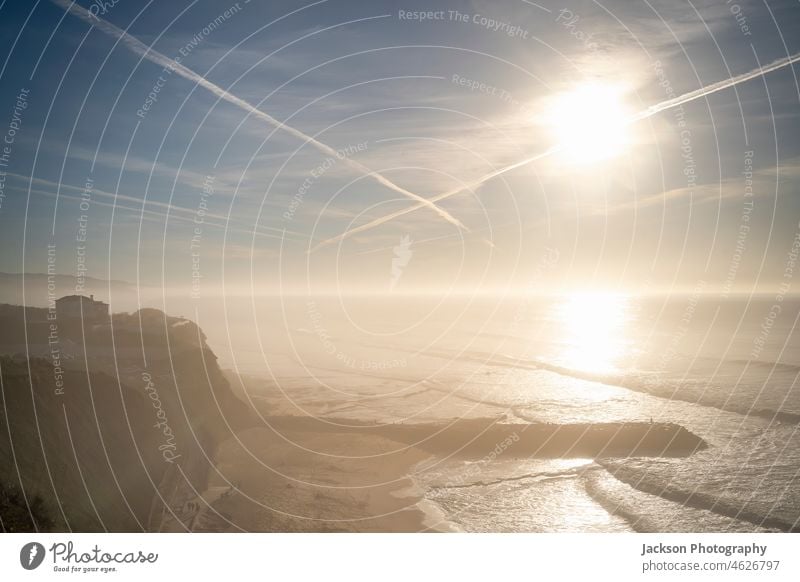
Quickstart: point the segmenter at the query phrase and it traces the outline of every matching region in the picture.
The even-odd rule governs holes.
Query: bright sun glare
[[[545,117],[546,123],[552,130],[566,160],[575,163],[591,163],[603,160],[623,153],[629,144],[627,113],[622,100],[622,91],[613,86],[593,83],[584,85],[555,97],[552,101]]]
[[[619,359],[625,355],[627,342],[626,335],[630,315],[629,310],[629,297],[619,294],[586,292],[588,293],[575,293],[565,297],[556,313],[563,347],[561,358],[568,367],[593,372],[609,372],[615,369]]]

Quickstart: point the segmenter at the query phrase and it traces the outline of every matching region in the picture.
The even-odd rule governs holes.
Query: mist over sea
[[[580,459],[526,460],[503,458],[502,450],[491,459],[467,460],[454,454],[434,457],[416,466],[412,481],[433,528],[475,531],[789,531],[797,529],[800,509],[797,481],[800,468],[800,392],[797,387],[800,351],[794,328],[800,313],[800,300],[791,296],[721,296],[699,292],[668,296],[589,294],[533,298],[518,296],[446,297],[417,295],[211,298],[165,305],[168,311],[197,320],[223,367],[263,382],[265,393],[279,391],[284,401],[271,403],[278,413],[385,423],[495,417],[504,422],[590,423],[635,421],[675,422],[705,439],[712,446],[687,458]],[[247,396],[258,400],[260,392],[251,390]]]

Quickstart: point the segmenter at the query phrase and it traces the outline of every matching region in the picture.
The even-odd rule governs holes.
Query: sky
[[[723,293],[774,293],[793,277],[792,250],[800,228],[800,93],[797,63],[630,123],[619,123],[669,99],[748,72],[800,51],[800,7],[796,2],[702,1],[529,2],[525,0],[428,2],[269,1],[79,2],[87,21],[69,2],[0,3],[0,131],[4,139],[0,169],[0,272],[79,273],[187,294],[301,292],[556,292],[579,289],[633,292],[684,291],[701,287]],[[482,182],[479,178],[562,145],[562,149]],[[419,203],[462,186],[462,191],[434,203]],[[372,228],[357,228],[394,213],[399,215]]]

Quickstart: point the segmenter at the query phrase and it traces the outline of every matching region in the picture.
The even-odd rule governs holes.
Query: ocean
[[[412,493],[422,496],[430,527],[447,530],[548,532],[553,531],[791,531],[800,528],[800,438],[796,432],[800,418],[800,338],[795,330],[800,313],[800,300],[790,295],[722,297],[698,291],[672,295],[577,294],[562,296],[350,296],[209,298],[191,303],[177,301],[170,312],[197,319],[224,368],[263,379],[265,388],[282,395],[275,414],[300,414],[382,422],[426,422],[468,417],[499,417],[504,422],[676,422],[705,439],[712,446],[687,458],[529,459],[504,458],[502,452],[488,460],[465,459],[457,454],[428,459],[414,468]]]

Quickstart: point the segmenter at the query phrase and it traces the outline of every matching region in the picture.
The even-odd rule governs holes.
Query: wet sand
[[[413,494],[413,482],[408,476],[416,465],[429,458],[429,454],[413,447],[383,438],[347,433],[317,432],[282,428],[279,434],[268,428],[254,428],[239,433],[240,443],[233,439],[224,443],[217,453],[217,469],[210,478],[209,491],[224,492],[216,497],[197,531],[344,532],[415,532],[428,530],[427,515],[416,503],[421,499]]]

